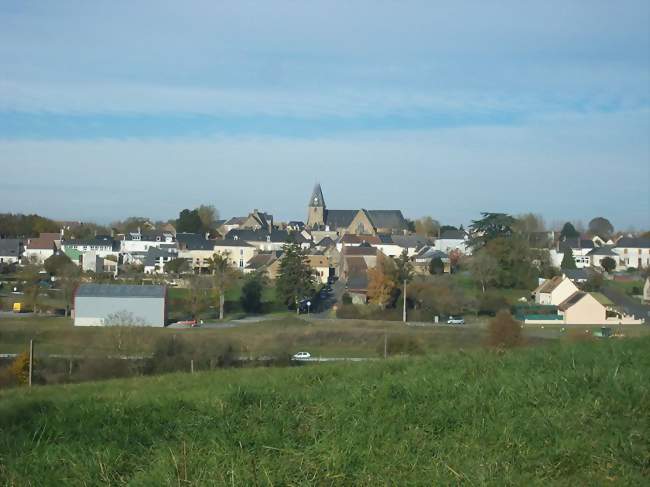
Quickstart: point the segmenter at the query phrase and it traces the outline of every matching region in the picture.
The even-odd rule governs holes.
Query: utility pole
[[[30,388],[32,387],[33,373],[33,339],[30,339],[29,352],[29,367],[28,384]]]
[[[388,358],[387,357],[387,331],[385,331],[384,342],[384,359]]]
[[[190,371],[192,375],[194,372],[194,361],[195,360],[191,359],[190,364],[190,368],[191,370]]]
[[[403,322],[406,323],[407,321],[406,301],[406,294],[407,282],[408,281],[404,280],[403,303]]]

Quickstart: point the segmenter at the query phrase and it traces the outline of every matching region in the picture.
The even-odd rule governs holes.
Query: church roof
[[[325,207],[324,199],[321,187],[319,183],[317,183],[314,188],[313,192],[308,205],[310,207]]]
[[[347,228],[352,222],[354,218],[358,212],[358,210],[325,210],[325,224],[329,226],[333,229],[343,227]]]
[[[406,229],[407,228],[407,224],[400,210],[364,210],[369,217],[373,225],[377,228]]]

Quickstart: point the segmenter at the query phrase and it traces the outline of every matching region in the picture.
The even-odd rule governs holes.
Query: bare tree
[[[487,286],[496,279],[499,268],[498,261],[493,257],[484,251],[479,251],[471,258],[469,266],[472,276],[481,284],[483,294],[485,293]]]
[[[208,263],[212,278],[213,289],[218,300],[219,310],[219,319],[223,320],[224,318],[225,293],[234,283],[238,276],[238,272],[230,266],[228,259],[228,253],[215,253],[212,258],[209,259]]]

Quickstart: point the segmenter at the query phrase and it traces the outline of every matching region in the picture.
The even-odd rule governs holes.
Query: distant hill
[[[467,485],[643,485],[650,474],[649,407],[650,339],[645,338],[522,349],[500,355],[493,352],[450,353],[415,359],[394,359],[361,364],[337,364],[278,369],[227,370],[85,384],[0,392],[0,483],[4,485],[96,485],[100,484],[165,485]]]

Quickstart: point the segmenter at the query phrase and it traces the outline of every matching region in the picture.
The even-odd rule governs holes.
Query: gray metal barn
[[[81,284],[77,290],[74,301],[74,326],[102,326],[113,325],[154,326],[161,327],[165,326],[166,314],[166,287],[158,285],[128,285],[106,284]]]

